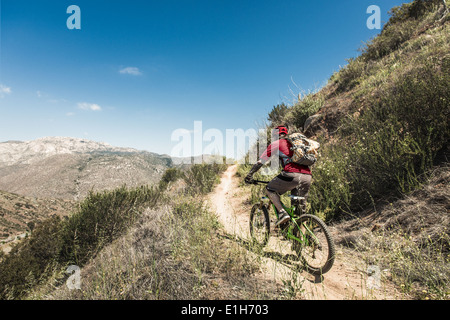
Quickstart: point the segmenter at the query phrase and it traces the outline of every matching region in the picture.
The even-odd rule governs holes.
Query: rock
[[[308,130],[309,129],[321,119],[321,115],[317,114],[312,116],[311,116],[305,121],[304,126],[304,132],[307,132]]]

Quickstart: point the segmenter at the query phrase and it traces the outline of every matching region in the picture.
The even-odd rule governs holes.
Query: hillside
[[[434,166],[448,162],[450,130],[448,126],[450,107],[450,27],[447,9],[441,1],[417,1],[392,9],[392,17],[383,29],[380,35],[370,41],[362,48],[359,56],[349,59],[347,65],[334,74],[321,90],[300,96],[298,101],[291,106],[276,106],[269,115],[270,127],[280,123],[286,123],[292,131],[304,130],[305,134],[318,140],[322,145],[320,162],[314,167],[315,182],[312,188],[311,204],[314,211],[319,212],[329,218],[351,212],[361,211],[380,199],[397,198],[418,188],[427,171],[432,171]]]
[[[66,219],[54,217],[39,224],[27,238],[17,243],[8,255],[0,254],[0,299],[107,299],[191,300],[264,299],[282,300],[321,299],[426,299],[448,300],[450,283],[450,180],[448,163],[450,130],[450,21],[448,8],[442,0],[415,0],[392,10],[390,19],[379,35],[367,43],[358,57],[349,59],[348,64],[333,75],[327,84],[319,91],[303,95],[292,105],[276,105],[268,116],[267,131],[281,123],[287,124],[291,131],[302,131],[321,142],[321,157],[312,169],[314,177],[307,210],[325,220],[336,243],[336,260],[332,269],[324,275],[312,277],[289,250],[293,247],[275,232],[270,241],[278,246],[259,247],[249,237],[248,222],[249,210],[264,192],[264,187],[244,185],[243,178],[253,164],[235,166],[198,164],[169,168],[162,173],[160,183],[153,186],[122,187],[106,191],[89,193]],[[0,179],[7,178],[11,185],[15,183],[9,167],[22,174],[14,176],[28,179],[27,168],[39,175],[38,164],[50,171],[51,160],[61,164],[67,155],[69,165],[54,166],[61,177],[68,174],[67,185],[82,178],[88,179],[90,162],[96,163],[95,153],[70,153],[57,153],[31,163],[17,155],[15,164],[5,165]],[[68,281],[67,266],[74,264],[81,268],[81,288],[74,290]],[[374,275],[372,267],[379,271],[380,287],[369,286]],[[134,152],[121,151],[116,154],[105,152],[116,159]],[[93,157],[89,161],[72,158],[76,155]],[[70,188],[73,197],[82,194]],[[77,170],[87,175],[73,175]],[[98,179],[107,177],[104,172]]]
[[[54,215],[59,216],[67,216],[75,207],[75,202],[73,201],[54,199],[42,199],[20,196],[19,195],[0,191],[0,249],[9,250],[9,245],[15,241],[18,237],[22,238],[31,233],[35,226],[39,224],[43,221]]]
[[[71,200],[79,200],[85,197],[90,190],[99,190],[112,189],[123,185],[136,186],[157,183],[165,170],[173,164],[170,157],[128,148],[120,148],[111,146],[107,144],[82,139],[55,137],[49,137],[25,142],[13,141],[0,143],[0,190],[6,191],[26,196],[42,198],[55,198]]]
[[[318,91],[299,95],[298,101],[291,106],[276,105],[268,116],[268,130],[279,124],[287,124],[291,131],[300,131],[321,142],[321,157],[313,169],[313,181],[309,201],[310,212],[322,217],[336,230],[336,242],[344,248],[350,248],[355,256],[363,257],[368,264],[375,264],[388,271],[392,280],[406,293],[420,299],[441,298],[448,299],[450,236],[449,142],[450,134],[450,34],[449,11],[445,1],[429,0],[417,0],[391,9],[391,17],[380,34],[362,47],[359,56],[348,59],[348,64],[333,75],[325,86]],[[239,169],[242,177],[249,169],[248,165]]]

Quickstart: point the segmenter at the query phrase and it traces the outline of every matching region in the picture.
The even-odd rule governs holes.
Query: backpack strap
[[[278,154],[279,158],[281,159],[283,168],[288,164],[292,162],[292,159],[288,156],[283,153],[284,152],[279,151]]]
[[[278,156],[280,160],[281,158],[283,169],[288,164],[292,162],[292,159],[290,157],[279,150],[278,151]],[[288,143],[292,145],[289,140],[290,139],[284,138],[280,138],[280,140],[282,139],[287,141]]]

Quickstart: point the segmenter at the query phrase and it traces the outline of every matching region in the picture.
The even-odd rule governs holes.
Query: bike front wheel
[[[292,248],[305,265],[307,269],[307,271],[314,275],[321,275],[329,271],[333,265],[335,258],[335,249],[333,240],[325,223],[316,216],[306,214],[299,217],[293,231],[294,238]]]
[[[269,213],[266,207],[260,204],[257,204],[252,207],[250,217],[250,232],[253,242],[261,246],[265,246],[268,243],[270,231],[270,224]]]

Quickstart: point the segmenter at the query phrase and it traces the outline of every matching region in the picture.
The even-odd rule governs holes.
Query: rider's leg
[[[312,177],[311,175],[304,174],[300,174],[299,177],[299,182],[298,186],[291,191],[291,195],[293,195],[305,198],[304,200],[297,204],[301,206],[302,212],[306,212],[306,202],[309,194],[309,190],[311,185]],[[292,201],[291,204],[295,204]]]
[[[266,193],[268,197],[275,206],[277,208],[278,212],[285,211],[281,203],[280,196],[275,190],[269,189],[269,187],[266,188]]]
[[[271,181],[269,183],[266,188],[266,192],[269,198],[278,210],[279,214],[279,219],[276,225],[282,224],[290,219],[289,215],[286,212],[283,207],[280,199],[280,195],[295,188],[298,184],[297,174],[293,173],[287,173],[283,171],[281,174],[276,177]]]
[[[284,224],[288,221],[290,220],[290,215],[286,212],[281,203],[280,196],[277,191],[271,190],[268,186],[266,189],[266,193],[269,198],[275,206],[278,212],[278,220],[275,225],[278,226]]]

